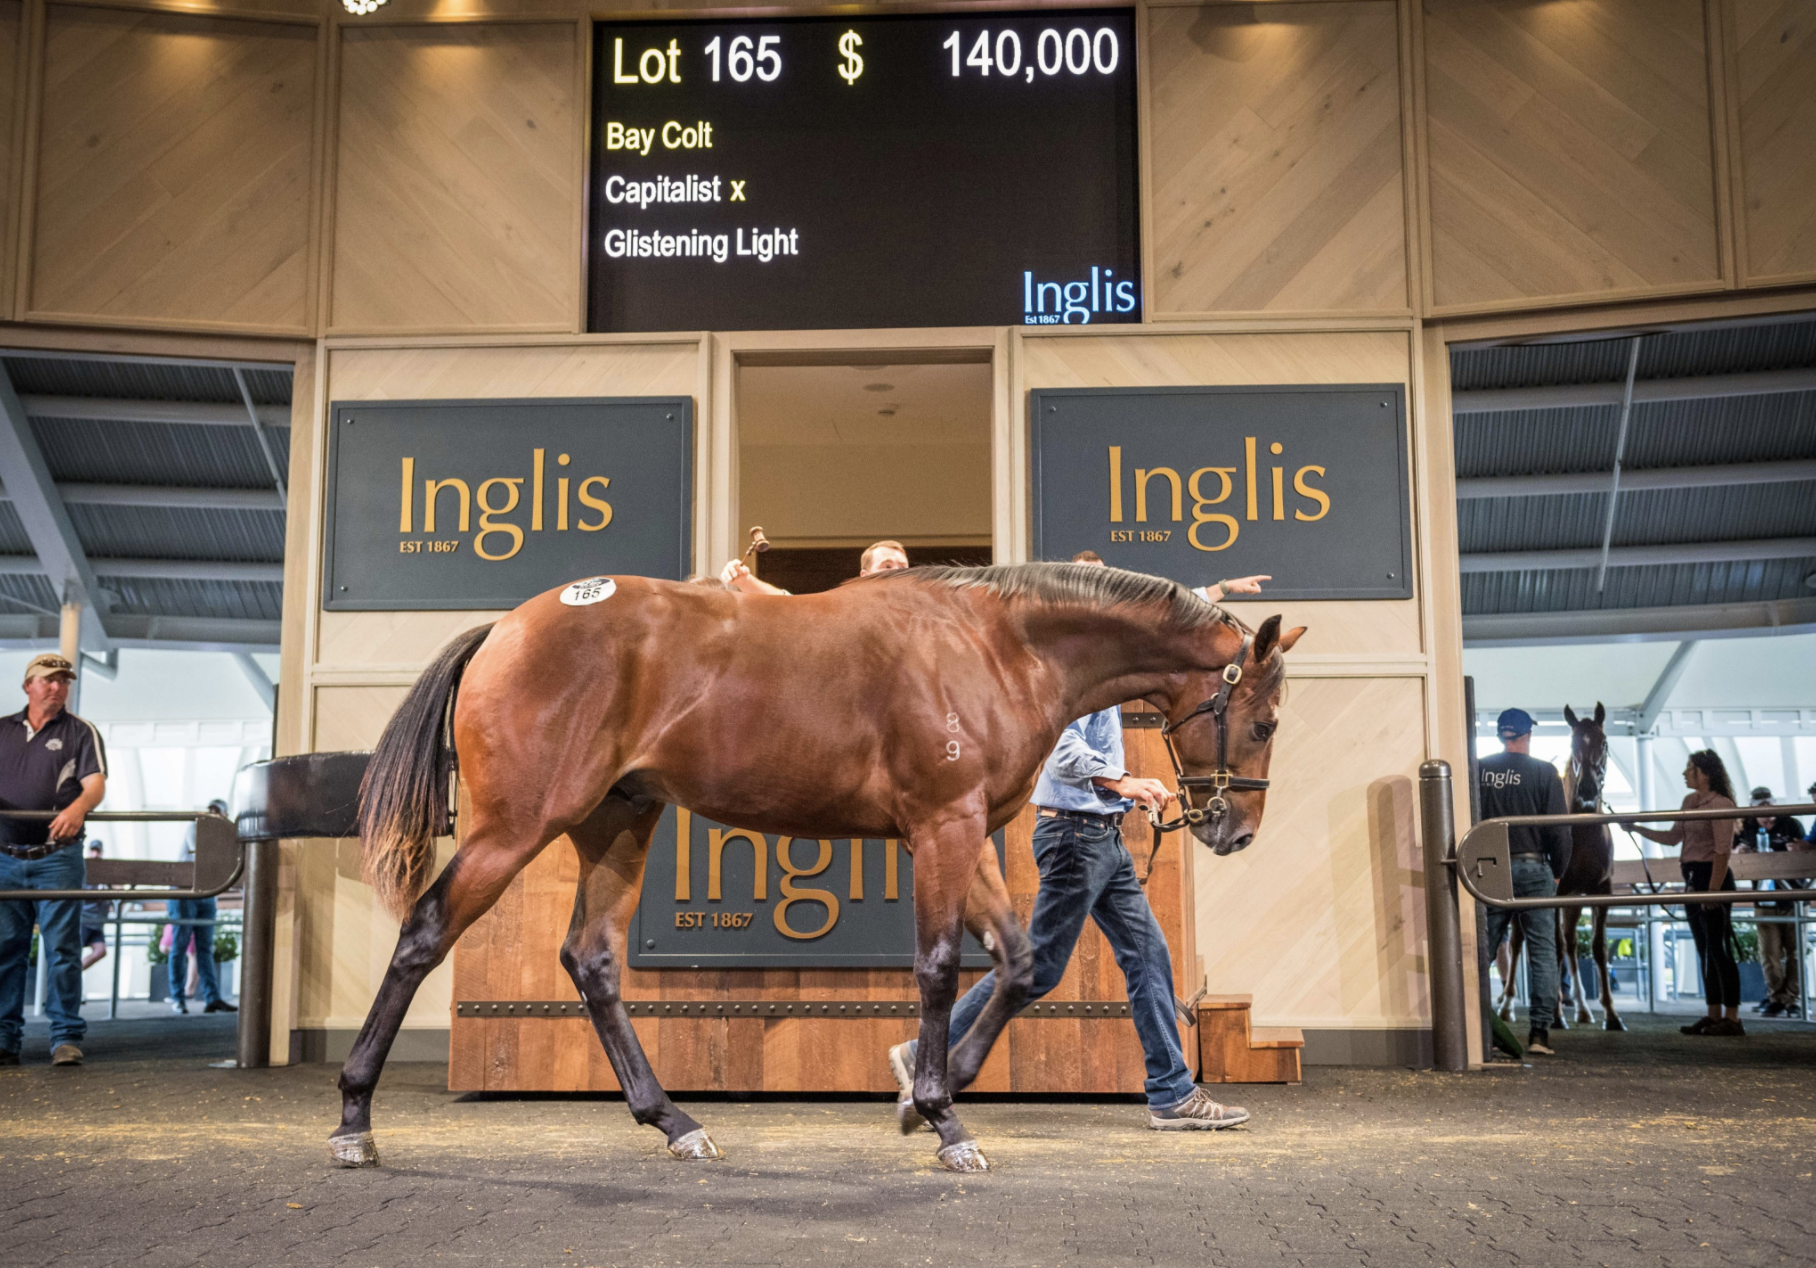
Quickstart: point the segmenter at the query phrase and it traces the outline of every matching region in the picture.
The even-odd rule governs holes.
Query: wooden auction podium
[[[910,968],[625,969],[622,990],[645,1051],[670,1092],[877,1092],[895,1088],[885,1057],[887,1047],[914,1036],[918,1025],[906,1010],[919,999]],[[558,956],[572,908],[578,866],[571,847],[561,840],[545,850],[455,948],[449,1088],[464,1091],[611,1091],[619,1086]],[[1102,934],[1089,922],[1058,989],[1010,1025],[973,1087],[978,1091],[1113,1093],[1142,1091],[1145,1075],[1142,1051],[1127,1012],[1121,973]],[[1204,978],[1195,947],[1191,840],[1181,832],[1166,835],[1157,850],[1145,816],[1136,811],[1125,818],[1124,838],[1171,950],[1175,995],[1185,1002],[1200,994]],[[1029,807],[1006,830],[1006,880],[1025,925],[1039,884],[1030,844],[1035,812]],[[1125,760],[1134,774],[1172,780],[1156,714],[1146,708],[1125,710]],[[1200,1042],[1189,1027],[1182,1036],[1186,1059],[1196,1073]],[[961,975],[965,987],[983,975],[975,968]]]

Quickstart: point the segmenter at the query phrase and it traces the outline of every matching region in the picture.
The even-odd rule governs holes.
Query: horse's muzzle
[[[1192,827],[1193,837],[1211,849],[1214,854],[1221,857],[1238,852],[1248,847],[1254,841],[1254,832],[1245,830],[1237,834],[1233,834],[1222,829],[1221,825],[1202,824]]]

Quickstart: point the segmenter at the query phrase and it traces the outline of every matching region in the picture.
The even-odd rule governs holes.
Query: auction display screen
[[[595,24],[589,199],[589,329],[600,332],[1126,323],[1140,321],[1135,43],[1132,10],[1060,10],[974,14]]]

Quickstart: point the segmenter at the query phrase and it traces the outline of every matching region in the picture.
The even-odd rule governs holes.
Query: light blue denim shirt
[[[1122,814],[1134,806],[1131,800],[1105,791],[1090,782],[1094,776],[1116,780],[1126,775],[1119,706],[1114,706],[1069,723],[1041,772],[1032,799],[1037,806],[1102,814]]]

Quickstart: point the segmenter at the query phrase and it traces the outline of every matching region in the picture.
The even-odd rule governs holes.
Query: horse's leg
[[[921,1019],[917,1044],[913,1102],[916,1109],[940,1135],[939,1161],[950,1170],[968,1172],[988,1170],[988,1161],[954,1112],[948,1073],[949,1018],[956,998],[966,899],[977,869],[977,850],[988,849],[982,814],[959,812],[914,833],[914,911],[916,926],[915,974],[921,997]]]
[[[966,904],[966,925],[992,952],[996,970],[993,994],[973,1024],[949,1054],[948,1075],[953,1092],[961,1091],[974,1081],[1000,1034],[1032,996],[1034,980],[1033,959],[1029,938],[1016,917],[994,847],[987,845],[981,852]]]
[[[1626,1030],[1615,1009],[1612,990],[1611,970],[1609,966],[1606,939],[1608,908],[1601,906],[1593,908],[1593,953],[1599,976],[1600,998],[1604,1011],[1604,1030]]]
[[[649,841],[664,808],[660,802],[640,810],[623,798],[609,795],[587,820],[568,832],[579,858],[580,874],[570,926],[559,957],[586,1003],[593,1025],[623,1090],[634,1121],[661,1129],[675,1158],[719,1158],[721,1154],[701,1125],[676,1107],[661,1086],[632,1027],[620,996],[620,967],[627,929],[639,896]]]
[[[1579,907],[1566,909],[1561,913],[1560,944],[1560,958],[1567,955],[1571,966],[1570,989],[1574,996],[1576,1012],[1576,1022],[1583,1025],[1593,1024],[1595,1018],[1587,1001],[1588,995],[1587,985],[1580,980],[1579,959],[1577,952],[1577,933],[1583,909]]]
[[[1500,1017],[1504,1022],[1513,1023],[1516,993],[1517,971],[1524,946],[1524,933],[1522,921],[1515,919],[1510,922],[1508,945],[1509,951],[1509,971],[1504,979],[1500,1011]]]
[[[443,960],[463,931],[494,904],[520,870],[546,842],[536,841],[528,848],[502,849],[497,835],[481,822],[469,833],[454,858],[418,900],[401,929],[395,952],[366,1020],[342,1068],[338,1082],[343,1094],[343,1121],[329,1139],[334,1162],[349,1167],[377,1166],[378,1157],[370,1123],[370,1099],[408,1006],[425,976]]]
[[[1555,1028],[1567,1031],[1570,1027],[1569,1009],[1573,1002],[1571,962],[1574,958],[1573,951],[1567,952],[1565,943],[1566,935],[1563,910],[1552,909],[1554,944],[1558,967],[1558,989],[1555,1004]],[[1569,931],[1572,944],[1574,941],[1574,924]]]

